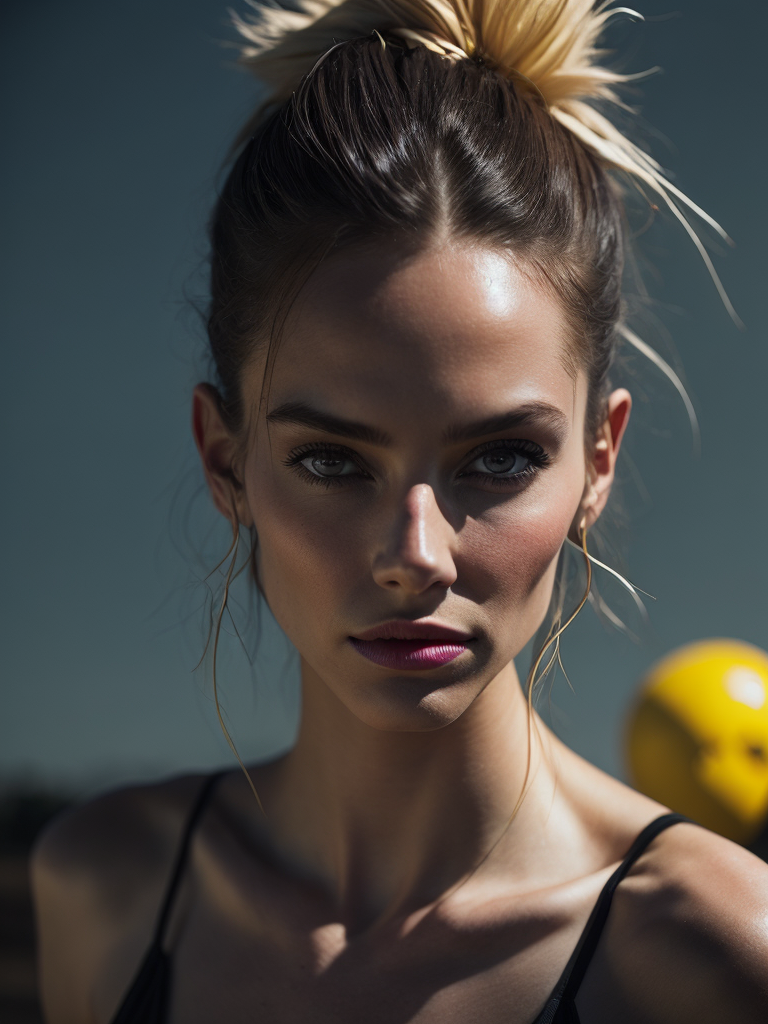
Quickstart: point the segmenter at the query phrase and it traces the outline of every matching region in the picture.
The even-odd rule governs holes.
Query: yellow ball
[[[642,683],[639,698],[629,716],[626,747],[631,784],[640,791],[736,842],[749,843],[760,833],[768,818],[768,654],[753,646],[736,640],[719,639],[688,644],[660,661]]]

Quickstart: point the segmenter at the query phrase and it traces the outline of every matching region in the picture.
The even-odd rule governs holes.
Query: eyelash
[[[336,477],[330,476],[324,477],[313,474],[301,464],[304,459],[314,452],[330,452],[344,456],[361,468],[358,459],[352,451],[342,446],[329,443],[315,443],[301,446],[293,450],[282,463],[287,466],[296,470],[299,476],[311,483],[327,487],[343,486],[345,481],[363,476],[367,479],[371,478],[368,473],[354,474],[347,474],[342,477]]]
[[[310,483],[330,488],[345,486],[347,482],[357,479],[371,479],[370,475],[360,466],[359,458],[349,449],[339,445],[318,442],[301,446],[291,451],[287,458],[282,461],[284,465],[295,470],[301,478]],[[491,473],[463,472],[456,479],[478,478],[500,489],[520,488],[551,462],[550,456],[535,442],[522,439],[487,441],[475,449],[467,459],[467,464],[471,464],[487,452],[506,448],[527,458],[529,462],[525,469],[511,477],[495,477]],[[345,457],[356,464],[362,472],[338,476],[319,476],[309,471],[301,462],[314,452],[331,452]]]
[[[523,470],[511,477],[503,477],[477,472],[467,472],[459,474],[459,479],[472,478],[480,479],[500,489],[504,488],[509,489],[516,487],[521,487],[550,463],[551,459],[548,453],[536,443],[528,440],[521,439],[486,442],[474,450],[468,460],[469,465],[487,452],[506,449],[525,456],[529,461],[527,466]]]

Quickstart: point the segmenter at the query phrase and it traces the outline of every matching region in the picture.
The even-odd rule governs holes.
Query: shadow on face
[[[548,606],[559,550],[581,509],[589,476],[584,440],[587,383],[584,371],[573,372],[567,323],[555,295],[533,281],[506,254],[466,243],[448,242],[413,253],[386,246],[340,252],[321,265],[303,288],[285,322],[274,359],[266,400],[260,403],[266,356],[256,355],[243,380],[244,405],[257,425],[242,468],[241,519],[257,529],[257,573],[273,613],[302,656],[306,684],[328,691],[349,713],[377,728],[403,731],[433,729],[455,720],[511,661],[539,627]],[[387,668],[364,657],[351,639],[388,621],[427,619],[472,637],[460,656],[421,672]]]

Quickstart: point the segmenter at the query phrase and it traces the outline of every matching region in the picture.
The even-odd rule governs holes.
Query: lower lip
[[[359,653],[374,663],[387,668],[399,670],[426,670],[444,665],[454,660],[468,649],[468,642],[456,642],[425,640],[383,640],[365,641],[350,637],[350,642]]]

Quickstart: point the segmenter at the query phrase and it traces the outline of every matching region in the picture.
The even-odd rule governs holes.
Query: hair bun
[[[594,61],[601,53],[595,45],[607,21],[619,14],[640,15],[624,7],[610,8],[606,2],[595,6],[593,0],[296,0],[288,10],[274,0],[246,0],[255,13],[245,19],[233,12],[233,22],[245,42],[241,49],[241,62],[272,89],[272,99],[285,99],[304,74],[335,44],[378,31],[398,35],[410,46],[421,44],[449,58],[478,58],[504,75],[526,81],[545,101],[553,114],[587,98],[618,101],[610,86],[634,78],[601,67]]]
[[[642,75],[625,75],[601,66],[597,61],[603,53],[596,44],[608,20],[622,13],[642,20],[642,15],[630,9],[592,0],[291,0],[291,9],[284,8],[275,0],[246,0],[254,12],[245,17],[232,13],[233,22],[242,39],[241,61],[268,89],[267,103],[287,100],[300,81],[334,46],[357,37],[384,32],[400,37],[407,46],[423,45],[449,59],[477,59],[540,95],[552,115],[607,166],[627,174],[641,187],[645,185],[656,194],[682,224],[696,246],[731,316],[739,322],[701,239],[681,209],[682,204],[730,242],[723,228],[668,180],[656,160],[630,140],[593,104],[597,101],[623,107],[614,87]]]

